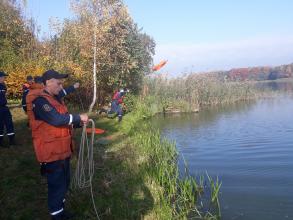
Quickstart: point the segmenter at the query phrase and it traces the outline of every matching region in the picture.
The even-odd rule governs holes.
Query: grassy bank
[[[123,119],[119,125],[115,119],[99,118],[93,116],[96,120],[96,126],[107,130],[103,137],[96,138],[94,149],[95,167],[95,173],[93,181],[93,187],[95,202],[101,219],[184,219],[188,217],[212,219],[217,219],[210,212],[217,213],[217,183],[213,184],[211,196],[215,195],[210,207],[200,207],[204,187],[202,181],[198,183],[186,173],[185,178],[180,179],[177,164],[177,152],[174,144],[162,139],[157,131],[152,130],[146,119],[154,113],[150,107],[151,100],[145,100]],[[30,132],[26,127],[26,117],[20,108],[14,108],[12,112],[15,123],[18,146],[7,149],[0,148],[0,204],[1,208],[0,219],[49,219],[47,212],[47,201],[46,182],[39,174],[39,166],[35,159],[30,136]],[[67,206],[76,213],[78,219],[95,219],[95,215],[90,198],[89,189],[79,190],[74,189],[69,194]],[[76,158],[72,157],[72,165],[76,164]],[[76,136],[80,136],[77,131]]]

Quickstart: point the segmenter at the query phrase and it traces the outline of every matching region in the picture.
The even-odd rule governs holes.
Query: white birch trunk
[[[94,106],[96,102],[97,85],[96,68],[96,57],[97,45],[96,40],[97,42],[96,37],[96,31],[95,29],[94,34],[94,58],[93,63],[94,61],[93,70],[93,81],[94,85],[93,92],[93,99],[91,104],[89,108],[89,113],[91,113]],[[96,26],[94,28],[96,29]]]

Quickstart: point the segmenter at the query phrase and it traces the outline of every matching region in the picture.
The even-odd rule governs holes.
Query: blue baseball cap
[[[55,79],[60,79],[67,78],[68,76],[68,74],[62,74],[52,69],[50,70],[49,70],[43,73],[42,77],[44,84],[45,82],[46,81],[54,78]]]

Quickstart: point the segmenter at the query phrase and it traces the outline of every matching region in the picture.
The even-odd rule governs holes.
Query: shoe
[[[9,146],[5,145],[0,145],[1,148],[9,148]]]
[[[74,219],[72,218],[74,218],[74,214],[71,213],[65,210],[64,212],[63,210],[61,217],[62,215],[62,220]]]
[[[3,144],[3,139],[0,139],[0,147],[5,148],[9,148],[9,146]]]
[[[64,212],[57,214],[59,215],[55,215],[50,218],[53,220],[67,220],[74,219],[74,215],[67,211],[62,211]]]
[[[62,216],[60,215],[55,215],[51,217],[51,220],[62,220]]]
[[[10,139],[12,140],[9,140],[9,145],[12,146],[16,146],[17,144],[14,139]]]
[[[5,148],[9,148],[9,146],[5,145],[0,145],[0,147]]]
[[[16,146],[17,144],[15,140],[15,135],[8,136],[9,138],[9,145],[12,146]]]

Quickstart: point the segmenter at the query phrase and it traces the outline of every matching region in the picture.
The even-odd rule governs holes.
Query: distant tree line
[[[274,80],[282,78],[289,78],[293,76],[293,64],[289,64],[287,65],[283,65],[275,67],[261,67],[241,68],[231,69],[231,70],[219,73],[220,74],[228,79],[235,81],[252,80],[258,81],[267,80]]]

